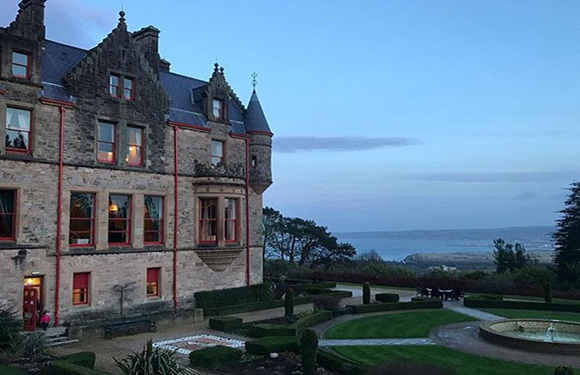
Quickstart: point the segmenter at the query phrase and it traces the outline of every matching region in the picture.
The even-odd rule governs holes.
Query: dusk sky
[[[275,1],[182,1],[123,0],[127,23],[132,31],[150,24],[160,29],[160,54],[172,63],[172,71],[208,80],[216,60],[225,67],[226,78],[245,104],[251,95],[250,73],[258,72],[258,94],[274,134],[274,184],[265,194],[265,203],[287,215],[313,219],[335,231],[479,228],[552,224],[565,199],[567,185],[580,178],[580,0],[477,0]],[[47,0],[47,38],[85,48],[93,48],[116,26],[121,0]],[[1,25],[6,26],[15,16],[18,0],[2,0]]]

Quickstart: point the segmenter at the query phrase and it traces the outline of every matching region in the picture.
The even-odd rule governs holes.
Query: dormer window
[[[30,55],[14,51],[12,57],[12,73],[14,77],[21,78],[29,78],[30,62]]]
[[[216,119],[223,119],[224,115],[223,106],[223,100],[214,99],[213,102],[213,117]]]
[[[134,78],[126,77],[114,74],[110,74],[110,96],[118,98],[122,98],[126,100],[134,100]]]

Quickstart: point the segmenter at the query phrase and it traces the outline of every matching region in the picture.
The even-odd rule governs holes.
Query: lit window
[[[251,168],[255,169],[256,168],[258,163],[257,161],[257,157],[256,155],[252,155],[251,158]]]
[[[109,200],[109,218],[108,241],[109,245],[117,245],[124,246],[130,244],[131,236],[131,224],[132,200],[130,195],[110,195]]]
[[[144,233],[145,237],[144,242],[147,244],[159,244],[163,243],[164,237],[163,227],[164,223],[164,198],[160,196],[145,196],[145,212]]]
[[[126,162],[131,166],[141,166],[143,163],[143,129],[141,128],[127,126],[127,151]]]
[[[212,140],[211,143],[211,161],[212,165],[217,165],[224,162],[224,142],[222,141]]]
[[[217,199],[213,198],[201,198],[200,201],[199,236],[199,243],[217,243]]]
[[[72,294],[73,301],[73,305],[87,305],[89,302],[89,285],[90,273],[74,273],[73,276],[73,296]]]
[[[115,124],[101,121],[100,120],[98,130],[98,148],[97,161],[104,163],[115,163]]]
[[[71,193],[70,202],[70,216],[69,239],[69,243],[71,247],[76,246],[90,246],[94,245],[94,223],[95,195],[87,193]]]
[[[214,99],[213,102],[213,117],[216,119],[222,119],[223,117],[223,102],[222,100]]]
[[[160,268],[147,268],[147,280],[146,289],[147,297],[156,297],[160,296],[159,283],[160,272]]]
[[[23,78],[29,78],[30,55],[17,52],[13,52],[12,59],[12,73],[14,77]]]
[[[124,78],[123,81],[124,82],[123,89],[123,95],[124,99],[129,100],[133,100],[134,96],[134,83],[133,79],[129,78]]]
[[[225,242],[237,242],[238,240],[237,236],[238,220],[237,216],[238,214],[238,200],[231,198],[225,198],[225,209],[224,213],[225,223]]]
[[[5,146],[7,151],[16,152],[30,152],[31,124],[31,111],[22,109],[7,107],[6,114],[6,125]]]
[[[111,75],[110,78],[110,94],[111,96],[120,98],[121,96],[121,92],[120,83],[121,79],[119,76],[115,75]]]
[[[16,213],[17,192],[14,190],[0,190],[0,241],[14,241],[16,237],[15,231]]]

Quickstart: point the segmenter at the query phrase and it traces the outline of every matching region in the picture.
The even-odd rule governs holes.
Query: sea
[[[531,226],[527,227],[519,227],[484,229],[450,230],[422,230],[391,232],[350,232],[332,233],[342,242],[352,243],[359,255],[374,249],[386,261],[403,261],[409,255],[420,253],[445,253],[468,252],[490,252],[494,250],[493,239],[501,238],[509,243],[520,242],[527,251],[548,250],[553,250],[551,235],[556,228],[550,226]]]

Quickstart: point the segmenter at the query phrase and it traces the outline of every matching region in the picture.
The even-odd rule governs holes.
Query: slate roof
[[[42,80],[44,88],[40,95],[47,98],[63,101],[74,101],[63,85],[63,79],[69,71],[79,63],[88,54],[86,50],[52,41],[46,40],[44,45],[45,49],[42,65]],[[206,85],[207,81],[185,76],[171,72],[160,72],[160,84],[169,96],[170,104],[168,120],[188,124],[207,127],[207,120],[193,100],[194,90],[199,89]],[[232,99],[229,103],[229,113],[232,132],[242,134],[250,130],[270,131],[270,130],[255,91],[246,110],[242,108]]]

